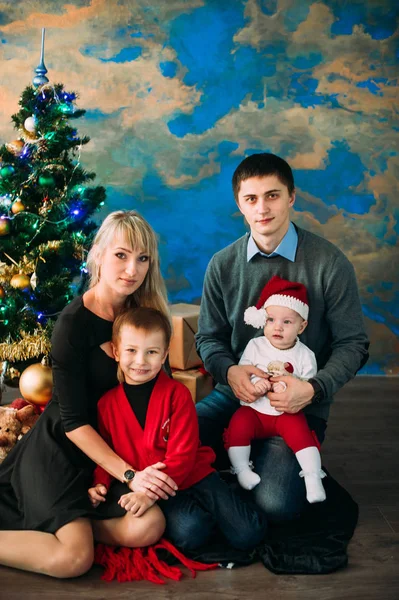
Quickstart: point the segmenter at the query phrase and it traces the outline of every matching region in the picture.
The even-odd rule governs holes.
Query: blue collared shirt
[[[297,232],[292,222],[291,221],[287,232],[275,250],[270,254],[266,254],[259,249],[251,235],[249,236],[247,248],[247,263],[258,253],[267,258],[271,258],[279,255],[295,263],[295,257],[297,248],[298,240]]]

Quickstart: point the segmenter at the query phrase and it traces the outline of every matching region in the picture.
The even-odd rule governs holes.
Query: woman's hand
[[[155,500],[150,499],[145,493],[137,492],[130,492],[130,493],[122,495],[117,503],[128,512],[131,512],[134,517],[139,517],[143,515],[149,508],[155,504]]]
[[[106,498],[105,497],[107,493],[107,489],[105,485],[101,484],[97,484],[95,487],[89,488],[88,493],[90,502],[95,509],[100,503],[101,502],[105,502]]]
[[[175,496],[178,487],[172,478],[162,471],[166,466],[163,462],[159,462],[145,468],[143,471],[136,471],[133,480],[127,485],[132,492],[141,492],[146,494],[152,500],[156,501],[160,498],[167,500],[169,496]]]

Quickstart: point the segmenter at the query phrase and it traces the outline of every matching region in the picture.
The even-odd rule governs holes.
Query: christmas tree
[[[41,64],[37,67],[33,85],[24,89],[19,102],[20,110],[11,118],[18,133],[15,140],[0,147],[0,365],[7,382],[18,377],[23,368],[49,353],[52,327],[58,314],[72,298],[85,274],[85,257],[97,226],[91,218],[95,211],[105,203],[105,188],[87,185],[96,177],[94,173],[86,171],[81,164],[81,148],[90,141],[88,137],[79,137],[73,122],[86,113],[75,105],[76,92],[67,92],[62,84],[52,85],[45,75],[47,71],[44,65],[44,33],[43,29]]]

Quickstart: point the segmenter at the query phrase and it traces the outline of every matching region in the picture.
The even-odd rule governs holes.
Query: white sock
[[[296,453],[296,457],[302,469],[299,475],[304,478],[306,489],[306,496],[309,503],[323,502],[326,498],[325,490],[322,483],[322,479],[325,475],[321,468],[321,460],[319,450],[314,446],[300,450]]]
[[[249,458],[250,458],[251,446],[237,446],[228,448],[228,455],[239,483],[244,489],[251,490],[260,482],[260,477],[252,471],[252,467]]]

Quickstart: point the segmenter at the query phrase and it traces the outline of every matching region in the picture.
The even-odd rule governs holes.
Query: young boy
[[[219,529],[232,546],[246,550],[252,549],[261,541],[267,530],[266,519],[255,506],[243,502],[216,473],[212,466],[215,456],[211,448],[200,445],[196,412],[189,392],[184,385],[168,377],[162,368],[167,356],[171,334],[170,320],[158,310],[147,308],[136,308],[127,311],[118,316],[114,323],[112,341],[115,358],[118,363],[118,378],[122,383],[104,395],[98,403],[98,424],[101,435],[120,457],[133,467],[126,476],[132,479],[149,465],[159,462],[178,487],[176,495],[158,502],[166,518],[166,536],[180,548],[194,549],[208,542],[215,529]],[[96,467],[93,486],[88,492],[94,507],[101,502],[114,502],[115,493],[107,495],[113,483],[112,478],[103,468]],[[139,517],[155,502],[144,493],[131,492],[126,487],[118,502],[121,508]],[[156,486],[150,485],[150,491],[157,493]],[[117,482],[114,489],[120,489],[121,484]]]
[[[326,497],[321,480],[325,475],[321,469],[321,460],[317,444],[302,412],[292,414],[279,412],[271,405],[266,393],[270,391],[283,392],[287,388],[283,381],[273,384],[269,380],[254,376],[251,380],[257,392],[263,395],[251,403],[241,401],[241,407],[234,414],[225,435],[226,446],[231,463],[242,487],[249,490],[254,488],[260,481],[260,477],[251,470],[250,456],[252,440],[280,435],[294,453],[302,469],[299,476],[304,477],[307,499],[311,503],[323,501]],[[288,281],[274,275],[263,289],[256,307],[249,307],[244,314],[244,321],[255,328],[263,327],[264,336],[255,338],[248,343],[240,360],[239,365],[253,365],[270,375],[275,374],[276,362],[284,372],[306,381],[317,373],[317,366],[314,353],[297,338],[306,329],[309,310],[306,288],[300,283]]]

